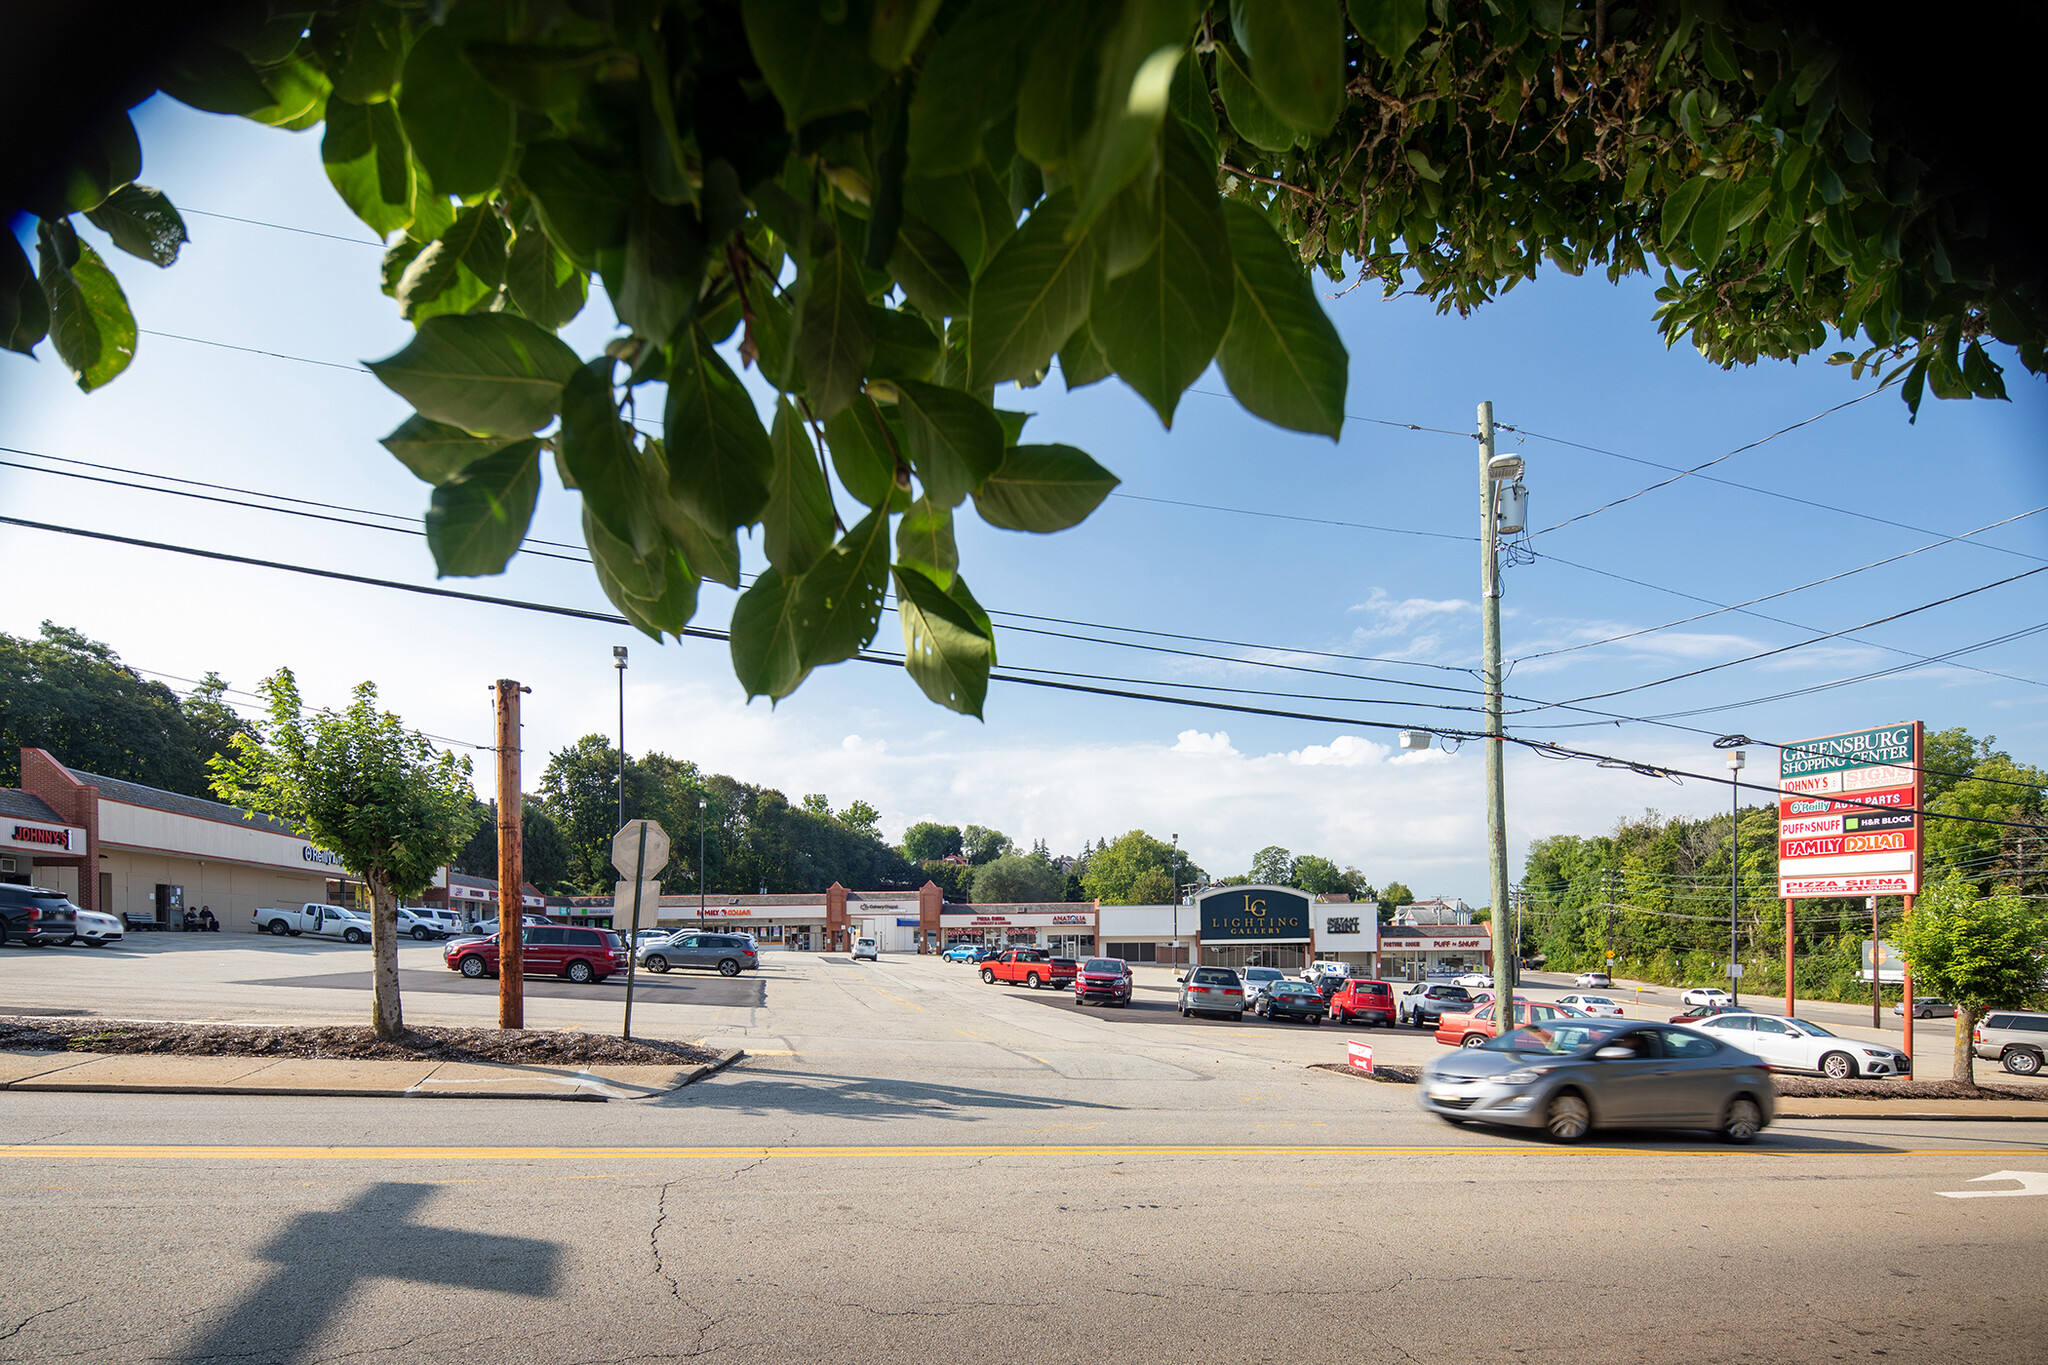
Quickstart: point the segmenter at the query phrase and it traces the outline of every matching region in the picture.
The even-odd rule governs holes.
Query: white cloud
[[[858,734],[849,734],[841,741],[841,747],[846,753],[880,755],[886,752],[888,746],[886,740],[867,740]]]
[[[1172,752],[1201,755],[1235,756],[1238,752],[1231,744],[1228,732],[1220,731],[1210,734],[1192,729],[1180,732]]]
[[[1388,747],[1353,735],[1339,735],[1327,745],[1314,745],[1290,752],[1285,756],[1288,762],[1301,766],[1325,766],[1352,767],[1384,761],[1389,752]]]

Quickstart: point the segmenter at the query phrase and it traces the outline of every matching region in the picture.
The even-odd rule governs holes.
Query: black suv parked
[[[1396,1006],[1399,1022],[1418,1028],[1436,1026],[1443,1013],[1464,1011],[1471,1008],[1471,995],[1465,988],[1455,985],[1430,983],[1412,986],[1398,998]]]
[[[15,942],[36,946],[67,942],[76,935],[75,907],[60,892],[46,888],[6,884],[0,886],[0,944]]]

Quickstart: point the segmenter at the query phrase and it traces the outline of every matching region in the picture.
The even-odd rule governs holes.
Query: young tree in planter
[[[2014,894],[1980,896],[1975,886],[1956,875],[1924,895],[1891,935],[1909,964],[1916,984],[1954,1005],[1956,1013],[1954,1079],[1975,1088],[1972,1032],[1987,1010],[2020,1007],[2041,996],[2048,969],[2048,945],[2044,945],[2044,918]]]
[[[286,668],[260,684],[269,713],[252,734],[235,735],[232,752],[211,759],[213,790],[222,800],[284,820],[341,856],[345,866],[364,878],[373,896],[373,1026],[379,1038],[396,1038],[404,1032],[397,974],[397,898],[423,891],[464,846],[476,824],[469,759],[435,749],[422,735],[404,728],[397,716],[377,709],[374,683],[359,683],[347,710],[305,713],[293,673]]]

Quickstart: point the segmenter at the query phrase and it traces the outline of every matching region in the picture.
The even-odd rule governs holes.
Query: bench
[[[133,932],[156,931],[163,929],[153,914],[145,914],[127,911],[122,917],[128,930]]]

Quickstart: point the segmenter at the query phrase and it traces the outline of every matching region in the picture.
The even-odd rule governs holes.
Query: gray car
[[[1972,1032],[1972,1051],[1977,1058],[1998,1060],[2009,1073],[2026,1076],[2039,1075],[2048,1052],[2048,1014],[2016,1011],[1992,1011],[1983,1018]]]
[[[1416,1028],[1436,1027],[1444,1013],[1460,1013],[1474,1008],[1472,995],[1466,988],[1452,984],[1424,982],[1410,986],[1396,1001],[1397,1022]]]
[[[1559,1019],[1437,1057],[1424,1066],[1418,1097],[1421,1108],[1451,1123],[1477,1122],[1544,1129],[1558,1142],[1578,1142],[1596,1127],[1663,1127],[1713,1130],[1733,1143],[1749,1143],[1774,1118],[1776,1094],[1760,1059],[1700,1032],[1680,1026],[1605,1019]]]

